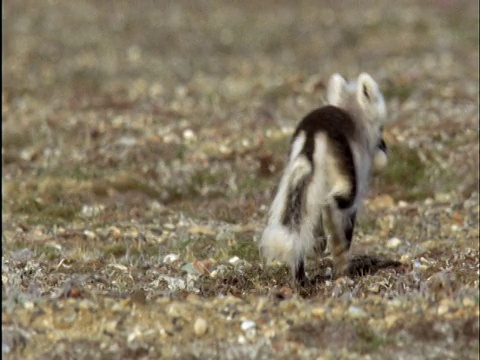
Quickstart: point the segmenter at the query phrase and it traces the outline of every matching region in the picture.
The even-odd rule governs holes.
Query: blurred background
[[[308,1],[135,1],[2,1],[2,156],[5,203],[14,212],[33,212],[59,202],[67,213],[51,209],[60,219],[74,217],[83,204],[99,201],[117,211],[119,204],[138,205],[151,200],[194,211],[200,204],[211,205],[212,216],[236,222],[258,215],[257,210],[269,202],[287,151],[289,132],[309,110],[324,103],[326,80],[335,71],[351,79],[366,70],[378,81],[386,96],[391,122],[385,134],[393,159],[380,187],[391,192],[396,199],[420,199],[451,190],[453,183],[461,196],[468,196],[478,186],[478,130],[478,1],[370,1],[366,2]],[[398,187],[398,178],[404,178],[408,186]]]

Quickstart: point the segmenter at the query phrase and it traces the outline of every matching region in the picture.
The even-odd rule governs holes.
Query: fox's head
[[[356,81],[347,83],[345,79],[340,74],[336,73],[331,76],[328,84],[327,93],[327,100],[329,104],[342,108],[363,119],[368,121],[373,128],[380,131],[387,118],[385,101],[378,85],[372,77],[366,73],[361,73]]]

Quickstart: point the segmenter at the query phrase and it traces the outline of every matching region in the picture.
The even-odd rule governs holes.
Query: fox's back
[[[328,139],[335,143],[338,147],[347,149],[349,146],[349,141],[354,138],[356,130],[356,125],[352,117],[344,110],[338,107],[330,105],[327,105],[312,111],[304,117],[297,127],[292,139],[296,138],[301,131],[305,132],[306,140],[304,147],[305,154],[310,161],[312,160],[312,156],[314,149],[314,141],[315,134],[321,132],[325,133]]]

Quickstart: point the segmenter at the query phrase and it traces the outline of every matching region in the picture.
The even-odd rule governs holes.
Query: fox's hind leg
[[[351,210],[350,211],[338,209],[335,205],[331,205],[326,212],[327,214],[327,219],[331,234],[331,249],[334,265],[334,277],[345,275],[347,273],[350,257],[350,250],[354,229],[356,216],[356,212]]]
[[[307,279],[305,271],[305,260],[302,258],[292,266],[292,270],[293,278],[294,283],[301,286],[305,286],[307,282]]]
[[[348,247],[350,248],[352,242],[356,219],[356,211],[344,215],[344,229],[345,237],[348,243]]]
[[[319,216],[315,226],[314,226],[312,246],[313,244],[313,251],[315,255],[320,256],[325,252],[327,244],[327,238],[325,232],[325,227],[323,219],[325,218],[322,211]],[[303,286],[307,285],[308,281],[305,271],[305,256],[301,256],[294,264],[292,268],[293,279],[296,284]]]

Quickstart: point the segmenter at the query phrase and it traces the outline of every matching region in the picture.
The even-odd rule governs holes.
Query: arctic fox
[[[270,209],[268,222],[260,241],[260,249],[267,261],[275,260],[285,262],[290,265],[294,281],[302,285],[306,283],[305,264],[305,256],[314,250],[323,250],[325,246],[324,226],[330,236],[330,250],[334,263],[334,274],[338,276],[346,273],[348,268],[350,248],[352,240],[357,210],[367,190],[371,171],[375,169],[379,170],[385,166],[387,161],[385,144],[382,137],[383,126],[386,120],[386,108],[384,98],[377,84],[369,74],[363,72],[355,82],[347,83],[340,74],[335,74],[330,78],[327,90],[327,100],[329,104],[313,111],[304,117],[297,127],[292,137],[288,160],[275,197]]]

